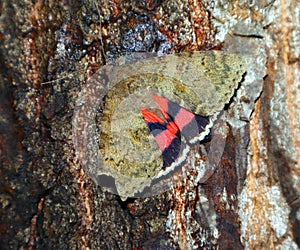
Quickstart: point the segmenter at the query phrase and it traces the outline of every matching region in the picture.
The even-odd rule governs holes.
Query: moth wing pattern
[[[124,197],[146,197],[166,191],[171,187],[161,182],[161,176],[173,172],[174,167],[181,165],[189,151],[189,145],[203,140],[212,126],[214,116],[223,110],[225,104],[229,102],[241,82],[246,71],[246,61],[241,55],[218,51],[206,51],[204,52],[182,53],[142,59],[128,64],[120,62],[115,65],[106,65],[90,79],[78,96],[73,118],[74,143],[76,153],[89,176],[98,184],[106,189],[104,182],[99,182],[97,176],[102,175],[113,177],[116,185],[116,193]],[[168,145],[167,141],[174,137],[180,144],[180,151],[175,146],[171,154],[176,157],[163,159],[161,149],[167,148],[163,146],[159,147],[154,133],[156,129],[165,136],[164,142]],[[158,118],[150,137],[149,132],[149,125],[145,123],[145,118],[141,113],[141,105],[151,113],[152,108],[158,108],[165,119]],[[152,100],[153,104],[144,105],[147,98]],[[152,93],[158,97],[151,97]],[[171,167],[167,166],[171,162]],[[143,190],[148,190],[142,194]],[[99,119],[95,119],[98,115]]]
[[[159,116],[147,109],[142,108],[142,114],[152,136],[154,136],[156,142],[162,153],[163,163],[162,169],[163,171],[174,164],[179,157],[182,151],[182,147],[184,143],[181,139],[181,135],[180,131],[173,121],[166,121],[162,120]]]
[[[212,120],[210,116],[204,116],[193,113],[186,109],[182,107],[178,104],[163,97],[154,94],[153,97],[160,110],[163,115],[166,114],[170,117],[170,122],[174,122],[188,143],[193,144],[198,141],[202,140],[208,135],[213,124]]]

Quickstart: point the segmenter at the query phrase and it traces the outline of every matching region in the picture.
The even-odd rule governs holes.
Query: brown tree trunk
[[[3,0],[0,4],[0,167],[1,174],[0,185],[1,216],[0,223],[0,244],[3,249],[212,249],[298,249],[300,245],[300,179],[299,175],[300,143],[300,118],[299,29],[300,4],[296,1],[260,1],[248,3],[239,2],[186,0],[98,1],[31,1]],[[213,48],[242,55],[247,61],[247,71],[234,97],[222,115],[227,120],[224,130],[226,145],[220,163],[205,183],[199,183],[196,172],[191,171],[187,178],[181,180],[169,191],[157,196],[123,201],[116,195],[101,190],[86,173],[76,157],[72,137],[72,116],[78,94],[91,75],[102,65],[118,56],[140,51],[157,51],[161,54],[184,51],[208,50]],[[196,148],[186,164],[195,165]]]

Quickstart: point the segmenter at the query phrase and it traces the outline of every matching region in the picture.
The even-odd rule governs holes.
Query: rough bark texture
[[[254,1],[250,3],[241,1],[157,0],[105,1],[31,1],[3,0],[0,4],[0,177],[0,199],[1,203],[0,230],[0,244],[2,249],[228,249],[298,249],[300,245],[300,168],[299,163],[300,153],[300,69],[299,65],[300,45],[300,6],[298,1]],[[241,54],[247,58],[247,72],[231,103],[222,115],[227,121],[224,131],[226,146],[220,163],[213,175],[203,184],[198,183],[192,168],[189,177],[180,181],[172,190],[159,196],[143,199],[130,199],[123,203],[118,196],[101,191],[86,174],[76,159],[72,145],[72,113],[78,93],[90,75],[106,62],[122,55],[137,51],[157,51],[161,54],[165,53],[216,48]],[[189,162],[193,165],[195,160],[192,156]]]

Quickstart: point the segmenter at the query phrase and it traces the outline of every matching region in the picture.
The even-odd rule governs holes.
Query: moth
[[[217,51],[199,52],[175,54],[158,57],[140,55],[136,58],[122,58],[114,65],[105,65],[86,85],[79,95],[73,118],[74,143],[78,156],[90,177],[104,189],[120,195],[122,199],[129,197],[144,197],[166,191],[168,179],[185,161],[189,154],[190,146],[202,141],[209,133],[218,114],[230,100],[242,79],[245,72],[246,62],[240,55]]]

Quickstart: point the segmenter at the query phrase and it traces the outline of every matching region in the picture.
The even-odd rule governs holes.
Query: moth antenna
[[[107,58],[104,50],[104,44],[102,36],[102,17],[98,6],[96,2],[94,0],[93,4],[94,3],[98,13],[99,17],[99,27],[100,31],[99,29],[100,39],[101,49],[102,55],[105,61],[106,62],[107,62]]]
[[[86,69],[78,70],[76,72],[70,73],[69,74],[65,73],[65,76],[58,78],[57,79],[44,82],[41,83],[41,85],[51,84],[52,83],[59,82],[61,80],[69,78],[75,74],[76,73],[87,72],[89,70],[88,67],[88,66],[84,68]],[[97,69],[100,67],[95,67],[95,69]],[[92,69],[94,69],[93,67]]]

